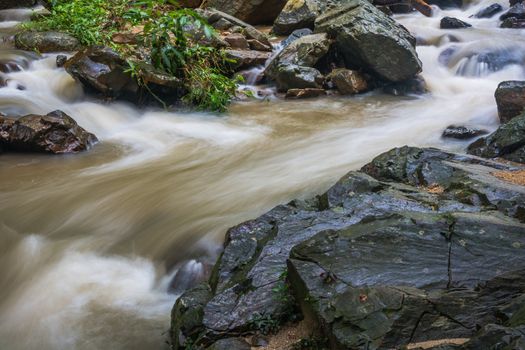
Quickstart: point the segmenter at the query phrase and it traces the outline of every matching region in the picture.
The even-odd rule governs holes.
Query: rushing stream
[[[53,156],[26,154],[0,154],[0,350],[112,349],[141,350],[168,348],[166,342],[171,308],[177,295],[167,293],[169,282],[178,266],[189,259],[213,259],[228,227],[257,216],[276,205],[297,197],[321,192],[346,172],[359,167],[383,151],[400,145],[434,146],[462,152],[467,143],[441,140],[441,131],[450,124],[469,125],[493,131],[498,123],[493,95],[499,81],[525,78],[522,66],[525,56],[524,30],[498,28],[498,15],[491,19],[468,18],[494,0],[483,1],[462,10],[435,11],[434,17],[427,18],[418,13],[396,16],[425,45],[417,48],[424,65],[423,75],[432,94],[421,97],[395,97],[371,93],[357,97],[289,101],[270,99],[235,103],[225,116],[141,111],[129,105],[117,103],[105,104],[85,97],[80,86],[62,69],[56,68],[54,55],[39,56],[11,49],[1,38],[9,36],[17,22],[28,18],[30,11],[0,11],[0,62],[15,60],[23,70],[0,76],[8,85],[0,89],[0,112],[21,115],[31,113],[45,114],[58,108],[64,111],[103,141],[90,152],[72,156]],[[472,23],[475,29],[441,31],[438,21],[446,14]],[[508,9],[508,1],[500,0],[503,6]]]

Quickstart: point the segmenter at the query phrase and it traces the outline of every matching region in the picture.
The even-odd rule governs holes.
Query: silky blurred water
[[[524,78],[522,57],[525,50],[522,30],[498,28],[498,19],[477,19],[468,17],[494,1],[485,0],[462,9],[442,11],[436,8],[434,17],[428,19],[417,13],[396,16],[424,44],[417,49],[424,66],[423,74],[431,93],[420,97],[395,97],[372,93],[355,97],[334,97],[302,101],[258,100],[235,103],[225,115],[178,113],[138,109],[129,105],[117,103],[106,104],[85,97],[81,87],[62,69],[56,68],[54,55],[39,56],[11,49],[7,39],[0,46],[0,60],[16,61],[23,70],[4,74],[8,86],[0,88],[0,112],[21,115],[28,113],[44,114],[59,108],[72,116],[82,126],[97,135],[101,141],[91,152],[70,156],[4,154],[0,155],[0,350],[53,349],[166,349],[170,310],[177,296],[167,293],[169,280],[182,261],[214,256],[228,227],[257,216],[280,203],[322,192],[348,171],[356,169],[383,151],[401,145],[434,146],[462,152],[465,142],[444,141],[440,136],[444,128],[453,123],[494,130],[498,122],[493,95],[499,81]],[[30,11],[0,12],[0,38],[8,38],[15,24],[28,18]],[[440,30],[439,21],[445,14],[473,23],[473,28],[462,30]],[[501,64],[488,64],[486,56],[498,52]],[[450,55],[439,57],[448,48]]]

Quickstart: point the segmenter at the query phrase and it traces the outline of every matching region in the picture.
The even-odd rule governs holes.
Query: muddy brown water
[[[7,39],[0,44],[0,60],[16,60],[23,70],[6,74],[8,85],[0,89],[0,112],[19,115],[63,109],[102,141],[90,152],[72,156],[0,154],[0,350],[53,349],[166,349],[170,310],[177,296],[167,293],[169,282],[180,263],[190,259],[213,258],[220,247],[226,228],[263,213],[277,204],[322,192],[348,171],[357,169],[383,151],[401,145],[434,146],[457,151],[463,151],[467,143],[441,140],[442,129],[451,124],[463,124],[493,130],[498,125],[493,93],[499,81],[525,78],[521,64],[509,64],[494,72],[483,59],[485,52],[503,52],[503,58],[524,51],[523,30],[499,30],[497,19],[473,19],[468,16],[494,1],[483,1],[459,10],[438,11],[432,19],[416,13],[396,17],[411,31],[430,45],[417,47],[431,94],[420,97],[395,97],[372,93],[357,97],[286,101],[273,98],[235,103],[225,115],[144,111],[121,103],[105,104],[86,97],[77,83],[55,65],[55,55],[37,56],[12,49]],[[14,27],[29,16],[26,10],[0,14],[0,38],[8,38]],[[439,19],[447,14],[473,23],[475,29],[444,31],[439,29]],[[440,64],[438,57],[443,50],[457,47],[449,64]]]

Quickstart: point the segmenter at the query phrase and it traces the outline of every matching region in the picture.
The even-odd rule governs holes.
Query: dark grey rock
[[[330,37],[334,38],[336,47],[341,54],[347,68],[360,68],[386,81],[399,82],[412,78],[421,71],[421,63],[415,50],[415,38],[403,27],[365,0],[351,0],[342,5],[336,7],[317,18],[315,28],[315,33],[328,33]]]
[[[198,308],[202,313],[202,322],[189,332],[176,327],[177,338],[205,347],[220,339],[241,336],[275,329],[292,315],[294,307],[299,304],[307,318],[306,303],[313,303],[312,312],[321,323],[334,348],[340,345],[362,349],[367,344],[372,345],[383,339],[387,348],[400,348],[405,340],[422,339],[445,334],[450,337],[473,337],[477,326],[496,322],[494,315],[506,311],[512,319],[517,307],[508,301],[524,291],[519,281],[507,291],[503,283],[497,284],[506,294],[504,299],[491,289],[486,300],[482,291],[474,288],[483,281],[490,281],[507,272],[525,267],[525,188],[500,180],[493,172],[518,170],[522,168],[464,155],[448,153],[437,150],[403,147],[380,155],[360,171],[349,172],[324,194],[305,200],[296,200],[277,207],[260,217],[228,230],[223,252],[216,264],[210,282],[212,292]],[[175,325],[185,318],[184,311],[173,316]],[[495,313],[494,305],[506,307]]]
[[[440,28],[443,29],[456,29],[472,27],[472,25],[468,23],[452,17],[445,17],[441,19],[440,24]]]
[[[478,140],[469,146],[468,153],[487,158],[495,158],[497,157],[520,163],[525,163],[525,113],[520,116],[516,117],[499,127],[497,131],[486,137]]]
[[[281,91],[285,91],[289,89],[320,88],[322,85],[323,78],[320,72],[313,67],[328,53],[332,42],[328,38],[326,34],[315,34],[302,37],[294,41],[273,58],[268,65],[265,71],[265,75],[276,82],[277,88]]]

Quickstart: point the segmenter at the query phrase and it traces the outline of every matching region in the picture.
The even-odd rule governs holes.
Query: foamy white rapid
[[[525,78],[523,68],[525,49],[523,30],[498,28],[497,15],[492,19],[477,19],[468,17],[495,1],[484,0],[460,10],[435,11],[434,17],[428,18],[416,13],[396,17],[424,44],[417,49],[424,66],[423,74],[431,93],[422,97],[393,97],[372,93],[357,97],[294,101],[260,100],[236,103],[225,116],[146,111],[121,103],[106,104],[87,98],[78,84],[62,69],[56,68],[54,55],[39,56],[10,49],[8,41],[0,45],[0,60],[15,61],[23,70],[4,74],[8,86],[0,88],[0,112],[12,114],[45,113],[58,109],[65,111],[102,141],[92,151],[74,156],[58,156],[7,154],[0,155],[0,350],[165,349],[171,308],[177,296],[168,293],[169,282],[180,264],[189,259],[209,260],[220,245],[227,228],[298,196],[306,197],[324,190],[346,172],[357,168],[385,150],[402,145],[433,146],[462,152],[467,143],[441,140],[441,131],[451,123],[494,130],[498,122],[493,95],[499,81]],[[0,12],[0,41],[8,36],[18,21],[28,19],[28,11]],[[438,21],[445,15],[468,21],[474,28],[461,30],[440,30]],[[492,53],[498,53],[501,60],[494,64]],[[192,263],[192,269],[202,268],[202,264]],[[497,0],[507,9],[507,0]]]

